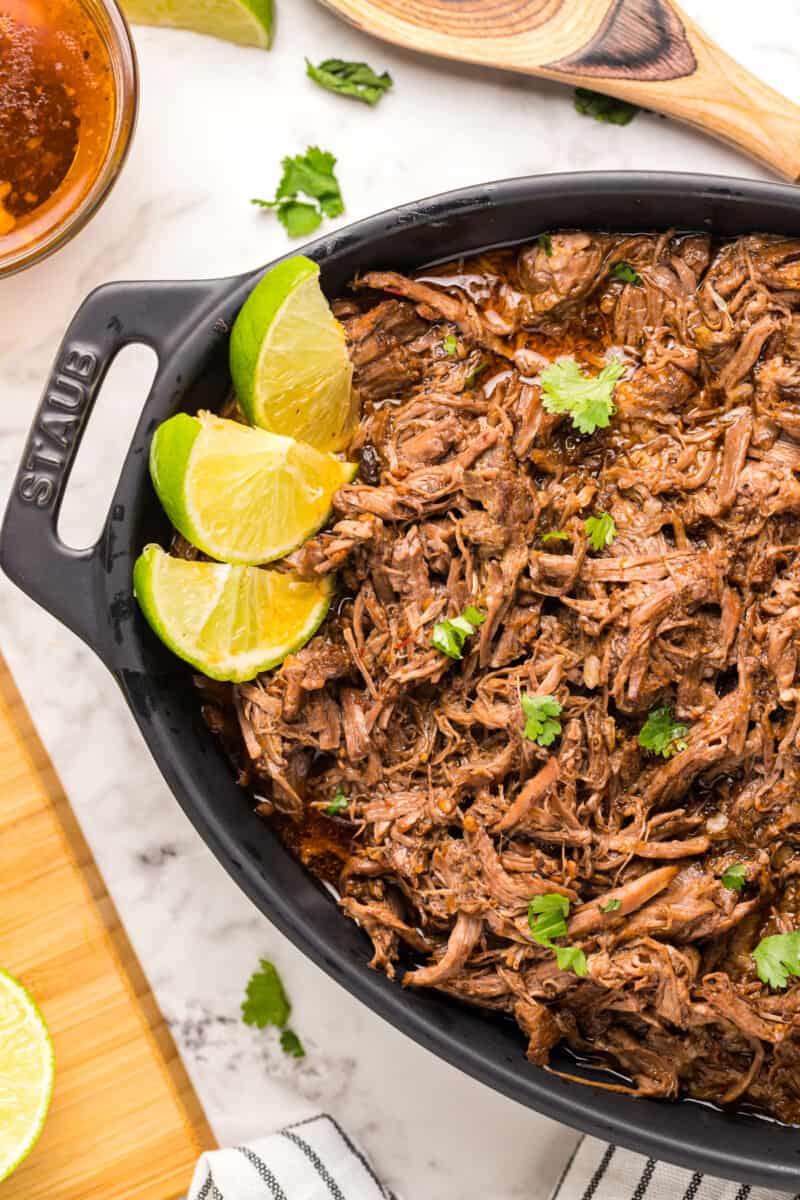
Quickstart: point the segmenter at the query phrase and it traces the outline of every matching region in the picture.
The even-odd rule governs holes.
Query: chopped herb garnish
[[[360,62],[350,62],[333,58],[325,60],[315,67],[306,57],[307,75],[322,87],[332,92],[359,100],[370,105],[375,105],[393,85],[392,78],[387,71],[378,76],[368,64]]]
[[[488,360],[482,360],[469,374],[464,381],[465,388],[472,387],[479,376],[488,368],[489,364]]]
[[[305,1057],[305,1050],[299,1038],[295,1032],[289,1029],[287,1029],[282,1032],[280,1039],[280,1043],[284,1052],[296,1058],[301,1058]]]
[[[452,334],[448,334],[443,341],[443,347],[448,355],[453,356],[457,353],[458,345],[457,338]]]
[[[588,975],[588,969],[584,951],[578,947],[572,946],[553,946],[555,952],[558,968],[564,971],[572,970],[578,977],[584,977]]]
[[[242,1018],[244,1022],[262,1029],[269,1025],[283,1027],[289,1019],[291,1007],[276,968],[269,960],[260,959],[260,968],[252,976],[247,985],[246,997],[241,1006]]]
[[[616,536],[616,525],[610,514],[603,512],[595,516],[589,517],[585,522],[585,531],[592,547],[596,551],[600,551],[612,543]]]
[[[574,427],[582,433],[591,434],[598,428],[606,428],[615,410],[612,398],[616,382],[624,372],[624,365],[618,358],[614,358],[594,377],[584,375],[575,359],[566,358],[552,364],[541,373],[541,385],[544,393],[543,406],[548,413],[570,413]]]
[[[478,628],[485,622],[486,616],[473,606],[468,606],[461,615],[454,618],[446,619],[434,625],[431,638],[431,644],[442,653],[453,659],[462,659],[464,646],[467,639],[476,633]]]
[[[611,272],[616,278],[629,283],[637,285],[641,283],[641,278],[630,264],[623,261],[614,265]]]
[[[604,904],[600,905],[600,911],[604,913],[610,913],[618,910],[621,906],[621,900],[618,898],[612,898]]]
[[[537,236],[537,242],[544,251],[547,257],[552,257],[553,252],[552,239],[550,235],[546,233],[543,233]]]
[[[586,976],[588,972],[585,955],[581,948],[570,946],[554,946],[553,939],[567,934],[566,918],[569,914],[570,904],[569,899],[558,893],[549,893],[535,897],[528,905],[528,922],[533,938],[538,944],[553,950],[556,956],[558,966],[562,970],[572,970],[577,976]]]
[[[637,105],[582,87],[576,87],[574,91],[574,105],[577,112],[583,115],[590,116],[599,121],[619,125],[628,125],[640,110]]]
[[[676,753],[687,748],[685,737],[689,731],[687,726],[673,721],[669,707],[665,706],[652,710],[638,736],[638,742],[640,746],[666,758],[670,758]]]
[[[335,816],[347,808],[349,804],[349,800],[343,791],[341,786],[337,786],[334,796],[331,802],[325,809],[326,814],[330,816]]]
[[[275,211],[290,237],[304,236],[316,230],[324,217],[337,217],[345,211],[338,180],[333,172],[337,159],[331,154],[316,147],[309,147],[304,155],[283,158],[283,173],[273,200],[253,198],[252,203]]]
[[[747,869],[745,865],[741,863],[735,863],[728,867],[721,877],[721,881],[724,886],[729,889],[738,892],[743,889],[747,881]]]
[[[569,541],[571,536],[566,531],[560,530],[545,532],[541,538],[542,542],[547,542],[553,540],[560,540]]]
[[[567,933],[566,918],[569,914],[570,900],[559,893],[548,893],[534,897],[530,902],[528,909],[528,923],[534,938],[539,944],[548,945],[553,938],[563,936]]]
[[[786,988],[790,976],[800,977],[800,929],[790,933],[773,935],[762,939],[753,952],[753,958],[756,964],[759,978],[773,988]]]
[[[551,696],[533,696],[526,693],[521,696],[521,705],[526,718],[523,735],[526,739],[534,741],[543,746],[549,746],[561,732],[561,722],[556,719],[562,713],[562,705]]]

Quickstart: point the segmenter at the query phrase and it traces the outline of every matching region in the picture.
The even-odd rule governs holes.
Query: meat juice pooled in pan
[[[628,236],[569,232],[409,278],[390,272],[369,272],[335,308],[348,334],[363,414],[350,457],[362,454],[363,475],[336,493],[332,524],[289,558],[308,577],[337,571],[340,601],[315,638],[271,675],[233,687],[199,679],[205,715],[268,816],[312,870],[337,885],[342,907],[370,935],[376,968],[514,1018],[526,1035],[530,1060],[541,1065],[561,1040],[578,1058],[607,1061],[637,1094],[743,1104],[800,1123],[800,982],[791,970],[765,978],[752,955],[763,939],[800,929],[800,806],[798,798],[800,556],[800,241],[754,235],[718,247],[698,233]],[[560,356],[572,356],[591,377],[620,359],[608,424],[583,434],[543,393],[541,371]],[[436,627],[465,615],[449,643],[435,638]]]

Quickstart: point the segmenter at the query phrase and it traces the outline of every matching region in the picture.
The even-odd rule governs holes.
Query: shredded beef
[[[319,634],[277,670],[240,686],[203,685],[206,718],[266,812],[302,846],[304,827],[325,825],[345,862],[338,881],[342,907],[373,940],[375,965],[414,987],[429,987],[517,1019],[533,1062],[544,1066],[558,1042],[624,1072],[638,1094],[746,1103],[788,1122],[800,1122],[800,981],[773,992],[758,977],[751,951],[764,935],[800,928],[800,241],[753,235],[714,248],[704,234],[616,235],[565,231],[521,250],[491,253],[413,278],[372,271],[335,307],[349,339],[363,416],[349,456],[361,462],[361,477],[338,490],[330,525],[289,558],[291,567],[309,577],[337,572],[338,598]],[[586,437],[543,408],[539,374],[564,353],[595,373],[613,352],[626,364],[610,426]],[[528,901],[547,892],[570,900],[569,941],[586,953],[587,976],[559,969],[553,951],[532,939]],[[650,710],[664,705],[688,729],[684,747],[667,760],[645,750],[637,738]],[[472,604],[486,619],[457,662],[431,646],[433,625]],[[524,737],[523,692],[554,696],[561,706],[561,734],[548,748]],[[583,522],[602,510],[615,518],[617,539],[601,553],[590,550]],[[740,893],[720,881],[733,862],[747,869]],[[347,809],[324,815],[338,789]],[[307,845],[304,859],[325,874]]]

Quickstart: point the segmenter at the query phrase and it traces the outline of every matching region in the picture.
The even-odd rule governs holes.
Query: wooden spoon
[[[703,33],[672,0],[322,0],[328,6],[363,31],[411,49],[478,64],[508,69],[590,88],[681,119],[731,143],[793,181],[800,179],[800,108],[748,72]]]

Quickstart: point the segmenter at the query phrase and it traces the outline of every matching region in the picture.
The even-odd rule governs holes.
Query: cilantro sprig
[[[621,900],[615,897],[610,899],[604,904],[600,904],[600,911],[606,914],[616,911],[621,907]]]
[[[747,881],[747,869],[744,863],[732,863],[725,871],[721,877],[722,884],[727,888],[734,891],[739,892],[743,889]]]
[[[328,816],[335,816],[348,808],[349,800],[339,784],[336,789],[331,803],[324,810]]]
[[[553,414],[570,413],[574,427],[581,433],[590,434],[599,428],[606,428],[615,410],[612,397],[616,383],[624,372],[624,366],[620,359],[612,358],[595,377],[584,375],[575,359],[565,358],[553,363],[542,372],[540,379],[544,394],[542,402],[546,411]]]
[[[259,969],[254,972],[247,984],[245,998],[241,1005],[242,1018],[245,1023],[261,1029],[271,1025],[281,1029],[281,1045],[285,1052],[295,1057],[303,1057],[305,1053],[299,1038],[292,1030],[286,1028],[291,1011],[291,1006],[285,992],[279,973],[272,962],[261,958]]]
[[[290,237],[306,236],[318,228],[324,217],[335,218],[345,211],[339,183],[334,171],[337,160],[333,154],[312,146],[302,155],[282,159],[283,173],[273,200],[253,198],[250,203],[275,211]]]
[[[569,533],[563,530],[553,530],[542,534],[541,541],[544,543],[555,540],[564,541],[569,541],[570,537]]]
[[[536,240],[540,247],[544,250],[546,257],[552,257],[553,252],[552,239],[550,234],[546,233],[542,233],[538,235]]]
[[[446,353],[451,356],[456,355],[458,347],[458,341],[454,334],[448,334],[443,341],[443,347]]]
[[[561,732],[561,724],[558,718],[562,711],[562,706],[551,695],[535,696],[526,693],[521,696],[521,705],[526,718],[523,735],[528,740],[534,741],[543,746],[549,746]]]
[[[538,944],[554,951],[558,965],[561,970],[571,970],[580,977],[584,977],[589,973],[584,952],[576,946],[556,946],[553,942],[554,938],[565,936],[568,932],[566,922],[570,907],[570,900],[559,893],[549,893],[535,897],[530,901],[528,909],[528,923],[533,938]]]
[[[368,64],[361,62],[352,62],[333,58],[327,59],[315,66],[306,58],[306,72],[309,77],[322,87],[337,94],[353,98],[370,105],[374,106],[393,85],[392,75],[385,71],[378,75]]]
[[[613,518],[606,512],[602,512],[595,516],[589,517],[585,522],[584,528],[593,550],[600,551],[612,543],[617,535],[616,526]]]
[[[623,261],[615,264],[612,269],[611,274],[621,281],[630,283],[636,285],[641,284],[641,278],[629,263]]]
[[[638,745],[666,758],[671,758],[674,754],[687,748],[685,737],[689,731],[687,726],[673,720],[669,706],[663,706],[651,711],[638,736]]]
[[[753,952],[753,958],[756,964],[759,978],[773,988],[782,989],[787,987],[790,976],[800,977],[800,929],[790,933],[773,935],[762,939]]]
[[[468,606],[460,616],[443,620],[434,625],[431,637],[431,643],[435,648],[448,657],[458,660],[463,659],[463,651],[467,638],[473,636],[486,619],[486,615],[473,606]]]
[[[629,124],[640,110],[637,105],[582,87],[576,87],[574,91],[574,107],[579,114],[589,116],[598,121],[623,126]]]

